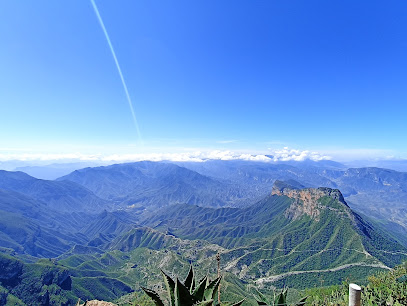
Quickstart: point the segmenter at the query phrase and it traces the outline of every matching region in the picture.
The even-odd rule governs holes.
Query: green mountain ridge
[[[186,203],[193,205],[216,207],[243,205],[256,200],[259,194],[248,189],[225,181],[212,178],[198,173],[192,170],[171,163],[142,161],[133,163],[119,164],[103,167],[87,168],[74,171],[70,174],[57,179],[57,181],[74,182],[87,188],[103,199],[113,201],[122,207],[131,206],[135,208],[153,210],[157,208],[174,204]]]
[[[174,205],[143,221],[144,226],[135,225],[130,231],[120,234],[97,251],[85,246],[59,258],[57,263],[68,268],[73,278],[110,278],[128,284],[137,289],[141,286],[162,290],[159,269],[163,269],[171,275],[178,275],[186,273],[191,262],[201,276],[207,272],[216,276],[216,253],[221,254],[221,268],[226,278],[233,282],[226,285],[233,292],[231,300],[237,300],[254,287],[267,291],[269,286],[282,287],[286,285],[298,289],[320,285],[322,280],[325,285],[337,284],[350,277],[352,281],[363,282],[367,276],[379,271],[383,271],[407,258],[407,251],[395,241],[375,229],[349,208],[338,190],[323,188],[293,188],[288,185],[277,182],[272,194],[258,203],[245,209],[231,208],[204,208],[191,205]],[[293,208],[298,208],[301,213],[291,214]],[[308,209],[309,205],[318,210],[318,214]],[[101,296],[108,296],[100,289]],[[149,228],[146,224],[156,228]]]
[[[199,275],[209,274],[216,275],[216,254],[220,253],[222,270],[235,297],[228,300],[239,300],[251,288],[266,290],[271,287],[289,286],[298,289],[313,286],[337,284],[348,278],[363,283],[367,275],[389,269],[407,258],[407,250],[374,223],[351,209],[339,189],[324,187],[308,188],[294,180],[275,181],[268,195],[250,206],[226,207],[217,204],[204,207],[194,205],[194,201],[171,205],[171,199],[189,199],[195,192],[193,188],[206,189],[207,194],[225,187],[223,183],[212,189],[217,181],[180,167],[166,164],[137,163],[123,166],[123,171],[133,171],[149,182],[152,189],[142,190],[147,186],[134,180],[127,184],[129,194],[140,192],[140,197],[159,192],[161,187],[174,198],[153,197],[137,208],[124,206],[105,200],[108,204],[105,210],[97,204],[92,211],[92,202],[86,197],[72,197],[86,202],[77,207],[88,207],[82,211],[57,210],[71,195],[63,195],[58,205],[52,206],[47,202],[57,200],[60,191],[77,190],[78,183],[64,181],[50,182],[35,179],[20,173],[0,173],[0,186],[7,189],[0,189],[0,251],[8,254],[21,263],[27,273],[21,272],[17,283],[9,282],[6,277],[1,280],[0,296],[33,304],[22,297],[22,292],[32,292],[30,299],[44,299],[39,303],[45,305],[47,300],[57,304],[56,292],[62,292],[64,303],[72,304],[79,297],[83,300],[95,298],[112,301],[142,286],[160,289],[159,268],[163,269],[173,276],[186,273],[191,263]],[[70,290],[61,288],[56,281],[47,286],[43,281],[43,272],[31,279],[29,271],[53,270],[69,274],[72,286]],[[306,171],[314,171],[315,180],[322,170],[334,181],[344,180],[343,171],[333,168],[316,170],[309,165]],[[353,179],[356,173],[367,180],[366,189],[373,188],[369,178],[379,172],[374,170],[348,172]],[[281,165],[272,169],[282,174],[292,171],[294,177],[301,174],[303,170],[296,173],[293,166]],[[193,180],[192,188],[182,192],[184,181]],[[101,167],[98,171],[109,171],[109,180],[115,178],[114,171]],[[156,200],[165,201],[146,209],[142,207]],[[394,176],[389,172],[390,177],[378,185],[380,190]],[[78,187],[93,198],[97,197],[93,192],[83,187]],[[110,187],[124,180],[132,173],[127,173]],[[266,184],[274,181],[265,174]],[[37,184],[42,186],[37,193],[34,189]],[[265,185],[254,191],[260,192]],[[250,195],[244,191],[242,197]],[[259,166],[259,173],[265,169]],[[243,177],[250,172],[242,172]]]
[[[327,187],[341,190],[349,206],[358,213],[365,215],[395,237],[399,241],[407,247],[407,173],[375,167],[351,168],[336,163],[314,162],[308,160],[300,162],[266,163],[238,161],[208,161],[203,163],[183,162],[178,164],[202,174],[218,179],[223,179],[245,188],[249,187],[265,195],[272,187],[275,180],[294,180],[308,187]]]
[[[168,231],[183,239],[203,239],[229,249],[220,256],[227,263],[227,270],[244,279],[256,280],[263,275],[270,276],[295,271],[307,271],[324,270],[354,263],[362,263],[367,266],[382,269],[396,264],[407,258],[407,250],[385,234],[376,230],[348,207],[339,191],[327,188],[315,188],[300,189],[285,187],[278,190],[278,181],[272,194],[259,203],[244,209],[215,209],[185,206],[175,206],[144,221],[145,225],[152,226],[162,231]]]
[[[61,215],[51,210],[43,203],[16,192],[0,190],[0,246],[12,248],[19,253],[42,257],[54,257],[66,251],[75,243],[83,243],[85,240],[83,236],[78,233],[72,233],[72,228],[75,228],[76,224],[75,218],[70,215],[65,215],[64,222],[60,223]]]
[[[0,252],[0,305],[4,305],[8,302],[14,305],[75,305],[79,297],[85,300],[95,298],[109,300],[115,299],[123,295],[133,291],[128,285],[114,278],[103,275],[98,275],[98,277],[80,276],[75,276],[72,269],[61,265],[55,260],[43,259],[31,264],[27,264],[13,257]],[[19,301],[14,304],[13,300]]]
[[[22,172],[12,172],[0,170],[0,189],[17,192],[47,205],[50,209],[62,212],[73,212],[100,211],[107,208],[112,204],[98,197],[89,190],[78,184],[68,181],[52,181],[37,179]]]

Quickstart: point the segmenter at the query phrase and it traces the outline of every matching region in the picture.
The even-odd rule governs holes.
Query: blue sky
[[[113,45],[131,96],[143,141],[139,140],[115,63],[90,1],[82,0],[59,1],[45,0],[5,0],[0,3],[0,101],[1,109],[0,132],[0,156],[37,153],[124,154],[158,152],[221,150],[262,153],[285,147],[320,152],[334,157],[361,158],[393,156],[407,158],[406,126],[407,104],[407,2],[400,1],[153,1],[95,0]]]

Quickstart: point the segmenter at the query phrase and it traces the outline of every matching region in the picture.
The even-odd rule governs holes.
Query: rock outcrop
[[[319,222],[319,218],[322,209],[332,209],[340,211],[344,211],[344,207],[338,207],[337,205],[330,207],[322,204],[320,200],[325,197],[327,197],[342,204],[346,207],[348,207],[341,193],[338,189],[333,189],[324,187],[316,188],[301,188],[296,186],[301,186],[299,183],[293,184],[281,181],[276,181],[272,189],[272,195],[285,196],[295,200],[285,212],[286,217],[293,220],[297,219],[303,215],[307,215]]]

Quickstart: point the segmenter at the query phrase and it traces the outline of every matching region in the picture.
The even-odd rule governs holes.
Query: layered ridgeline
[[[278,180],[274,185],[272,194],[255,205],[243,209],[233,208],[213,209],[182,205],[172,207],[144,221],[144,224],[184,239],[200,239],[217,244],[226,249],[221,255],[224,269],[247,281],[253,281],[257,284],[271,283],[276,286],[288,285],[292,287],[316,285],[323,279],[327,285],[337,283],[352,275],[353,279],[361,280],[374,271],[387,269],[407,258],[407,249],[368,223],[350,209],[339,190],[327,188],[303,188],[298,184],[290,185]]]
[[[17,279],[11,273],[0,276],[0,298],[21,299],[26,303],[48,298],[56,302],[60,295],[65,303],[75,303],[75,298],[113,300],[141,285],[151,288],[160,283],[159,267],[173,275],[184,275],[191,262],[200,276],[209,273],[216,274],[216,252],[221,253],[221,267],[225,274],[226,285],[233,294],[228,300],[235,301],[248,294],[248,287],[288,286],[298,288],[305,286],[336,284],[348,278],[354,281],[363,281],[366,276],[376,271],[385,270],[406,258],[407,250],[350,209],[339,191],[331,188],[307,188],[292,180],[275,182],[271,194],[252,205],[241,208],[224,207],[235,202],[249,203],[262,194],[275,179],[262,165],[238,172],[241,177],[235,181],[225,173],[225,179],[216,178],[177,166],[164,163],[144,162],[80,170],[58,181],[39,180],[19,172],[0,172],[0,247],[0,253],[6,253],[1,262],[21,266]],[[330,164],[329,168],[310,165],[303,169],[288,165],[276,165],[272,173],[281,177],[296,178],[306,177],[307,171],[313,171],[304,184],[336,186],[353,185],[354,189],[365,187],[365,192],[373,187],[402,189],[404,185],[396,186],[396,181],[390,177],[375,184],[374,170],[354,172],[341,170]],[[70,275],[71,287],[60,281],[59,275]],[[54,258],[34,263],[40,257]],[[345,172],[356,181],[343,178]],[[49,270],[57,276],[49,280]],[[255,171],[259,175],[250,177],[250,171]],[[380,172],[379,179],[386,174]]]
[[[342,164],[331,161],[275,162],[257,162],[236,160],[228,161],[219,161],[209,160],[204,162],[186,162],[174,164],[159,162],[139,162],[102,167],[81,169],[59,179],[59,181],[70,181],[81,185],[105,200],[111,200],[121,207],[132,207],[141,211],[174,204],[189,204],[212,207],[241,207],[253,204],[265,197],[270,191],[275,180],[295,180],[308,187],[326,187],[340,189],[351,209],[368,216],[407,247],[407,173],[377,168],[348,168]]]
[[[11,172],[0,170],[0,189],[17,192],[47,205],[49,209],[61,212],[96,212],[111,207],[111,204],[97,196],[92,192],[79,184],[69,181],[53,181],[37,179],[22,172]]]
[[[21,172],[0,171],[0,247],[10,248],[18,253],[38,257],[55,257],[69,250],[74,245],[80,243],[86,243],[87,237],[82,234],[79,229],[93,219],[90,215],[113,207],[111,203],[98,197],[94,193],[80,185],[69,181],[60,182],[37,179]]]
[[[257,191],[268,192],[275,180],[295,180],[308,187],[329,187],[341,190],[347,202],[352,209],[367,216],[371,219],[377,221],[376,223],[390,233],[407,247],[407,173],[387,169],[371,167],[357,168],[349,168],[342,164],[331,161],[313,161],[307,160],[300,162],[250,162],[237,160],[235,161],[209,161],[202,163],[183,162],[179,164],[198,173],[216,178],[222,178],[241,186],[250,186]]]
[[[142,285],[147,286],[158,284],[161,279],[153,277],[159,274],[158,266],[168,271],[176,271],[188,268],[190,262],[208,261],[207,267],[212,266],[211,259],[221,247],[201,241],[193,242],[184,240],[137,225],[137,214],[122,210],[114,210],[115,206],[112,202],[100,198],[90,190],[74,182],[40,180],[20,172],[0,171],[0,305],[7,303],[15,305],[46,305],[50,304],[65,305],[75,305],[78,298],[86,299],[114,300]],[[178,180],[167,177],[162,179],[176,185]],[[211,180],[203,177],[205,181]]]
[[[82,219],[80,214],[70,215],[60,214],[52,210],[44,203],[18,193],[10,191],[5,191],[0,189],[0,248],[9,248],[13,250],[18,254],[40,257],[55,257],[69,250],[74,244],[86,242],[86,237],[76,231],[78,223]]]
[[[75,182],[87,188],[103,199],[110,200],[123,207],[130,206],[138,210],[148,209],[152,210],[160,207],[182,203],[214,207],[233,206],[251,203],[261,195],[257,192],[220,179],[215,179],[177,165],[168,163],[143,161],[134,163],[118,164],[102,167],[79,169],[57,180],[63,182]]]

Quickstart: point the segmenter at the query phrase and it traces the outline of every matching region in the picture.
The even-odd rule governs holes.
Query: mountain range
[[[53,181],[34,178],[22,172],[0,171],[0,255],[4,268],[21,267],[18,277],[11,273],[0,276],[0,299],[13,300],[28,304],[38,301],[42,304],[74,304],[77,298],[113,300],[143,286],[154,287],[159,281],[159,267],[174,275],[185,274],[191,262],[199,274],[206,272],[216,274],[216,254],[220,253],[222,270],[236,300],[252,285],[267,292],[269,285],[277,287],[288,286],[301,289],[307,286],[337,284],[351,275],[355,281],[361,282],[371,273],[389,269],[407,258],[407,230],[406,200],[407,173],[378,168],[347,168],[342,164],[330,161],[316,162],[265,163],[240,161],[208,161],[199,163],[142,162],[80,169]],[[60,280],[67,276],[71,279],[67,283]]]
[[[248,204],[255,193],[247,189],[242,190],[230,182],[219,180],[173,164],[148,162],[142,162],[126,164],[118,164],[105,167],[88,168],[77,170],[66,176],[61,177],[57,181],[62,182],[67,181],[79,184],[87,188],[103,199],[112,201],[121,207],[133,206],[138,209],[153,209],[164,206],[183,203],[217,207]]]
[[[241,277],[263,282],[267,279],[275,280],[277,276],[294,270],[304,272],[303,278],[307,273],[303,271],[321,271],[334,268],[346,269],[358,265],[365,267],[385,268],[398,262],[407,255],[407,250],[383,232],[375,228],[349,208],[339,190],[327,188],[311,188],[299,189],[283,182],[277,181],[273,188],[272,194],[258,203],[246,208],[232,208],[218,209],[187,206],[174,206],[145,220],[143,224],[165,231],[183,239],[193,240],[198,239],[217,244],[229,250],[221,254],[229,263],[226,268]]]

